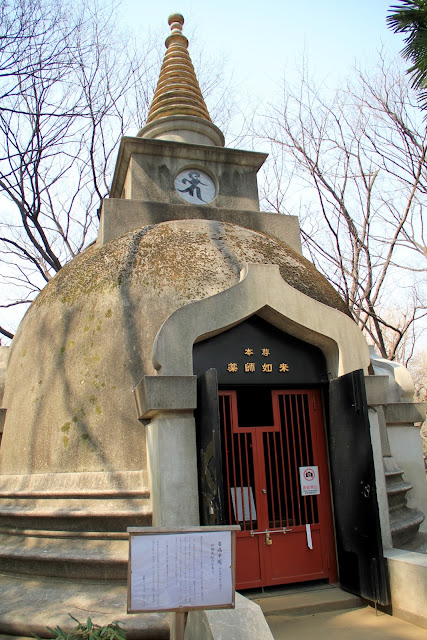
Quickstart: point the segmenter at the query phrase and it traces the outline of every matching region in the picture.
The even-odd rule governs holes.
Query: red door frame
[[[236,587],[242,589],[320,579],[336,582],[337,576],[334,535],[326,445],[321,395],[319,390],[272,390],[274,424],[263,427],[240,427],[238,421],[237,398],[236,391],[219,391],[224,427],[230,430],[229,436],[224,438],[225,478],[226,492],[234,498],[228,500],[228,516],[230,524],[236,522],[235,512],[239,517],[242,530],[237,533],[236,550]],[[297,447],[302,448],[301,429],[308,426],[311,431],[312,453],[311,464],[319,467],[321,494],[316,497],[318,522],[310,524],[313,549],[309,549],[306,526],[301,520],[307,520],[307,502],[311,499],[311,509],[313,514],[313,497],[301,499],[297,469]],[[295,483],[295,487],[289,491],[283,488],[282,493],[285,500],[287,492],[293,505],[280,505],[280,499],[272,499],[275,487],[286,480],[280,480],[278,471],[274,479],[272,472],[267,479],[266,467],[271,468],[293,468],[294,473],[289,475],[289,483]],[[291,401],[298,396],[306,396],[309,416],[294,415],[297,400]],[[282,424],[279,406],[282,398],[282,417],[287,420],[284,405],[288,401],[288,413],[293,424],[291,431]],[[277,446],[285,436],[288,440],[287,447],[288,459],[283,461],[283,445]],[[274,502],[278,502],[278,515],[274,514]],[[286,518],[282,517],[281,506],[286,513]],[[282,459],[278,463],[278,449]],[[253,495],[255,511],[250,496]]]

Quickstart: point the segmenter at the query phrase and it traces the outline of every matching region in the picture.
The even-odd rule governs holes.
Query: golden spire
[[[161,70],[159,79],[147,120],[147,124],[162,118],[172,116],[194,116],[211,122],[211,120],[199,86],[191,59],[187,50],[188,44],[187,38],[182,34],[183,16],[179,14],[173,14],[168,18],[168,22],[171,27],[171,33],[165,43],[167,49]]]

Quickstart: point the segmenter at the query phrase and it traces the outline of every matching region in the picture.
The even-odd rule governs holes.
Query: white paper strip
[[[231,487],[230,490],[234,512],[235,516],[237,514],[236,520],[240,522],[252,520],[253,521],[257,520],[256,510],[252,488],[246,487]]]
[[[311,528],[310,524],[306,524],[306,531],[307,541],[307,545],[309,549],[313,549],[313,546],[311,532]]]

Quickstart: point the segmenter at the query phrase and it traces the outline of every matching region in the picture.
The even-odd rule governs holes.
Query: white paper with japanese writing
[[[131,563],[130,610],[137,611],[171,610],[172,609],[217,606],[232,604],[233,600],[231,561],[231,531],[185,533],[132,536],[130,540],[131,548]]]

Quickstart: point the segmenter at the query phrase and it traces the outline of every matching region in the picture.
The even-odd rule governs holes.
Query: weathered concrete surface
[[[128,526],[151,526],[152,512],[147,470],[115,473],[89,472],[33,474],[14,475],[10,474],[0,476],[0,567],[10,572],[80,578],[104,578],[110,580],[125,579],[127,574],[128,547],[126,530]]]
[[[69,632],[76,624],[67,614],[84,621],[90,616],[95,623],[103,625],[115,621],[123,621],[129,640],[169,640],[169,623],[167,614],[134,614],[129,616],[126,612],[127,586],[125,582],[112,582],[89,580],[73,581],[69,580],[0,574],[0,634],[27,636],[38,635],[43,638],[53,637],[45,628],[49,626],[54,629],[57,625]]]
[[[376,353],[374,347],[370,346],[371,358],[371,362],[376,375],[387,375],[389,378],[389,383],[386,402],[388,403],[409,402],[413,401],[414,393],[414,384],[411,376],[408,370],[400,363],[384,359]]]
[[[370,375],[364,377],[365,383],[365,387],[367,399],[367,403],[369,407],[374,407],[379,405],[383,405],[387,403],[387,397],[389,382],[389,377],[385,375]]]
[[[100,248],[92,247],[62,269],[40,294],[25,316],[13,341],[4,400],[7,412],[0,458],[0,474],[95,471],[108,472],[147,469],[144,427],[137,419],[132,391],[143,376],[155,374],[151,359],[154,339],[162,323],[179,307],[228,289],[239,282],[240,270],[246,262],[279,264],[280,276],[288,282],[293,292],[302,291],[307,298],[311,296],[328,307],[340,309],[335,314],[338,324],[340,319],[355,331],[356,327],[346,314],[346,307],[335,291],[310,263],[288,247],[265,236],[233,225],[199,220],[167,222],[128,234]]]
[[[306,584],[277,590],[272,596],[266,593],[258,597],[254,596],[255,602],[259,603],[276,640],[298,640],[312,638],[323,640],[358,640],[362,637],[372,640],[426,640],[427,634],[425,630],[379,611],[376,617],[374,609],[360,598],[331,585],[312,585]]]
[[[186,116],[168,116],[153,121],[149,124],[144,126],[138,133],[138,137],[153,139],[175,141],[175,142],[224,147],[225,141],[224,136],[220,129],[211,122],[196,116],[184,115]]]
[[[213,207],[209,205],[199,206],[183,204],[168,204],[161,202],[153,202],[137,200],[114,199],[110,198],[103,201],[97,244],[101,245],[123,235],[129,231],[137,230],[152,225],[173,220],[196,219],[202,219],[234,224],[266,235],[285,244],[302,256],[299,221],[296,216],[278,214],[248,210],[238,210]]]
[[[414,424],[421,424],[426,419],[426,407],[425,403],[415,402],[399,402],[395,403],[388,403],[385,409],[385,417],[388,425],[399,425],[408,424],[412,426]]]
[[[380,522],[382,543],[384,549],[393,547],[392,535],[390,521],[389,503],[387,493],[386,481],[384,472],[383,455],[384,455],[381,440],[381,411],[369,407],[368,414],[375,472],[375,480]]]
[[[256,313],[282,330],[320,348],[325,353],[329,376],[335,377],[357,369],[367,369],[370,361],[367,343],[353,320],[339,311],[316,301],[310,296],[288,285],[281,275],[280,266],[273,264],[247,264],[240,274],[240,283],[218,294],[182,307],[173,313],[162,326],[157,336],[153,349],[153,363],[160,375],[192,375],[192,344],[212,336]]]
[[[412,484],[412,488],[406,495],[408,506],[419,509],[427,515],[427,484],[420,431],[420,424],[411,424],[410,420],[420,413],[418,404],[402,403],[401,411],[396,411],[396,405],[391,406],[392,411],[388,411],[389,407],[386,408],[387,431],[391,452],[398,465],[404,472],[404,480]],[[387,417],[392,413],[395,420],[399,417],[406,422],[401,423],[395,422],[389,423]],[[425,520],[420,526],[420,531],[427,532],[427,521]],[[422,410],[425,412],[425,405]]]
[[[326,584],[301,584],[279,587],[271,592],[267,591],[263,594],[249,596],[253,601],[260,605],[265,615],[280,614],[287,617],[302,616],[354,608],[364,607],[364,601],[359,597],[344,591],[334,585]]]
[[[236,592],[235,609],[229,609],[189,612],[185,633],[185,640],[273,640],[273,637],[259,605]]]
[[[195,421],[192,411],[170,412],[158,412],[147,426],[147,443],[149,466],[152,480],[151,495],[153,510],[153,526],[159,527],[170,526],[199,525],[199,504]]]
[[[182,204],[182,199],[174,187],[174,179],[181,170],[188,167],[202,167],[219,186],[218,193],[211,205],[215,207],[259,211],[258,191],[256,175],[268,154],[203,145],[199,145],[152,139],[123,137],[120,144],[116,168],[110,194],[111,198],[120,198],[177,204]]]
[[[145,376],[142,380],[136,387],[134,391],[137,408],[138,419],[145,419],[154,415],[159,411],[188,410],[197,408],[197,380],[196,376]]]
[[[367,606],[361,609],[337,611],[329,613],[320,613],[308,616],[289,618],[280,615],[268,616],[267,620],[275,640],[299,640],[303,639],[324,640],[359,640],[364,637],[368,640],[427,640],[427,634],[425,630],[381,612],[376,615],[374,608]]]
[[[392,600],[393,615],[408,621],[427,630],[427,612],[426,608],[427,596],[427,555],[399,549],[390,549],[385,551],[389,571]]]

